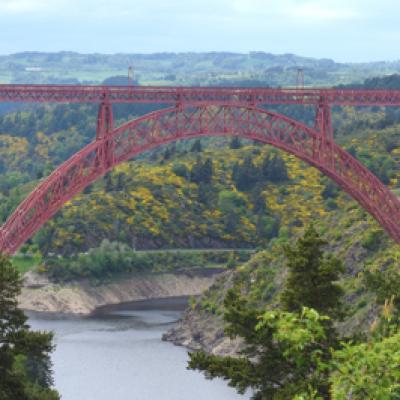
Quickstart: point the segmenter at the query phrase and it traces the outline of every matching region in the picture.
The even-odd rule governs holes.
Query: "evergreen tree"
[[[242,145],[239,137],[238,136],[234,136],[231,140],[229,145],[231,149],[238,149],[242,147]]]
[[[279,155],[275,154],[272,155],[268,154],[265,157],[261,168],[262,172],[262,176],[267,180],[274,183],[284,182],[284,181],[288,180],[288,175],[286,165],[283,159]]]
[[[240,337],[244,339],[245,345],[239,357],[211,355],[202,351],[190,353],[188,368],[203,371],[206,377],[211,379],[218,377],[228,380],[229,385],[236,388],[238,392],[242,394],[248,389],[253,390],[252,400],[284,400],[297,398],[312,399],[329,399],[329,382],[328,370],[322,367],[331,359],[331,350],[325,322],[328,317],[321,316],[314,310],[306,308],[300,313],[295,313],[279,311],[271,311],[265,312],[252,306],[244,297],[239,294],[240,290],[238,288],[229,290],[224,302],[225,310],[224,319],[227,324],[226,332],[231,338]]]
[[[53,336],[51,333],[35,332],[30,331],[27,323],[27,318],[18,307],[17,297],[21,289],[21,281],[20,277],[7,256],[0,254],[0,400],[55,400],[59,399],[58,393],[51,389],[53,382],[51,372],[51,363],[49,355],[53,348],[52,341]]]
[[[252,399],[257,400],[316,399],[331,399],[330,384],[330,372],[333,351],[338,347],[338,338],[331,317],[323,315],[309,305],[336,317],[341,307],[341,291],[335,282],[342,267],[340,262],[323,254],[322,247],[325,243],[311,226],[292,248],[288,246],[284,250],[288,261],[289,273],[282,301],[285,310],[262,311],[247,301],[238,283],[234,289],[229,290],[224,302],[224,319],[226,323],[226,334],[233,338],[238,336],[244,340],[244,347],[239,357],[231,357],[210,355],[202,351],[191,353],[188,368],[203,371],[208,378],[220,377],[226,380],[242,394],[250,387],[254,393]],[[328,301],[320,296],[333,296]]]
[[[186,165],[182,163],[178,163],[173,165],[172,170],[176,175],[184,178],[187,179],[189,175],[189,171]]]
[[[200,139],[196,139],[191,148],[191,152],[201,152],[202,150],[202,145]]]
[[[283,307],[288,311],[300,312],[303,306],[313,308],[323,315],[327,315],[331,317],[339,317],[342,313],[342,309],[341,298],[343,294],[343,290],[337,283],[340,273],[345,270],[341,261],[329,255],[324,256],[323,247],[328,243],[321,238],[313,226],[310,226],[306,231],[303,237],[298,240],[294,247],[285,246],[284,251],[287,261],[287,266],[289,270],[285,288],[281,296]]]
[[[259,172],[255,165],[250,157],[246,157],[244,161],[240,164],[236,163],[233,168],[232,173],[232,178],[238,190],[242,191],[246,191],[252,189],[257,182],[259,178]]]
[[[206,184],[210,184],[212,180],[213,170],[212,164],[212,160],[208,157],[203,164],[202,159],[198,158],[195,163],[192,167],[191,169],[190,178],[191,182],[193,182],[199,184],[201,183]]]
[[[212,179],[213,171],[212,161],[211,158],[207,158],[204,163],[202,169],[202,182],[206,184],[210,184]]]

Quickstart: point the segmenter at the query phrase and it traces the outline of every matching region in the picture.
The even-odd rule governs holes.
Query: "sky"
[[[400,0],[187,0],[0,0],[0,54],[9,54],[25,51],[74,51],[84,53],[132,53],[225,51],[238,52],[261,51],[278,54],[289,53],[318,58],[330,58],[342,62],[357,62],[400,59]]]

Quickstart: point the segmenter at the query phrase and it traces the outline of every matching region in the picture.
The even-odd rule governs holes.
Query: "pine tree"
[[[201,152],[202,150],[202,145],[200,139],[196,139],[191,148],[191,152]]]
[[[284,251],[287,261],[287,266],[289,270],[285,288],[281,296],[281,300],[285,310],[299,312],[304,306],[312,308],[316,310],[321,314],[336,318],[343,314],[341,299],[344,290],[337,284],[340,274],[345,270],[341,261],[329,255],[324,256],[323,247],[328,243],[321,238],[313,226],[310,226],[306,231],[303,237],[298,240],[294,247],[285,246]]]
[[[274,183],[284,182],[284,181],[288,180],[288,175],[286,165],[284,161],[280,156],[276,154],[270,155],[268,154],[264,159],[261,169],[263,178],[267,180]]]
[[[203,164],[202,159],[198,158],[195,163],[192,167],[190,174],[190,181],[199,184],[201,183],[206,184],[210,184],[212,180],[213,171],[212,160],[208,157]]]
[[[250,157],[246,157],[244,161],[239,164],[235,164],[232,171],[232,178],[238,190],[242,191],[246,191],[252,189],[257,182],[259,178],[259,172],[255,165]]]
[[[237,136],[235,136],[231,139],[230,144],[230,148],[233,149],[238,149],[242,147],[242,145],[239,137]]]
[[[31,332],[27,323],[27,319],[22,310],[18,309],[17,297],[21,289],[21,280],[18,272],[12,265],[8,256],[0,254],[0,400],[55,400],[59,399],[58,393],[50,388],[53,383],[51,369],[50,353],[53,349],[52,341],[53,335],[49,333],[39,332]]]
[[[330,400],[331,395],[330,371],[333,351],[338,348],[338,337],[336,331],[332,329],[334,317],[340,314],[342,291],[336,283],[343,265],[331,256],[325,256],[321,248],[326,244],[311,226],[293,247],[286,246],[285,251],[289,272],[282,298],[284,309],[268,311],[256,308],[244,297],[239,283],[227,293],[224,303],[225,332],[232,338],[239,337],[244,340],[244,347],[239,357],[232,357],[211,355],[202,351],[191,353],[188,368],[203,371],[208,378],[219,377],[228,380],[229,385],[236,388],[239,393],[243,393],[251,387],[254,400],[319,399]]]

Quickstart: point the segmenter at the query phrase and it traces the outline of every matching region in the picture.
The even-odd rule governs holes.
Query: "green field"
[[[17,268],[20,273],[23,274],[31,269],[36,266],[40,264],[41,260],[41,256],[27,256],[17,255],[12,257],[12,261],[13,265]]]

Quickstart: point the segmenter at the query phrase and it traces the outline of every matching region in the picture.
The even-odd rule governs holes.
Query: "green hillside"
[[[111,75],[127,76],[129,66],[133,67],[135,81],[143,85],[239,85],[252,86],[256,85],[287,86],[295,86],[298,68],[304,69],[305,85],[332,85],[340,83],[345,84],[359,82],[368,77],[399,72],[400,66],[399,62],[349,63],[337,63],[329,59],[317,59],[289,54],[276,55],[263,52],[237,53],[223,52],[193,53],[122,54],[107,55],[103,54],[82,54],[71,52],[48,53],[34,52],[26,52],[0,56],[0,83],[27,83],[98,84]]]

